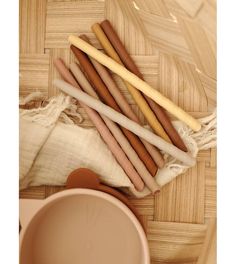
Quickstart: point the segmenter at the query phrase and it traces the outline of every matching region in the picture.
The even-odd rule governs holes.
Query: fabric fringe
[[[22,106],[23,106],[31,102],[32,101],[43,101],[45,98],[42,92],[34,92],[30,94],[25,97],[20,97],[19,101],[19,105]]]
[[[41,92],[35,92],[24,98],[20,98],[20,106],[26,105],[32,101],[42,101],[42,105],[43,104],[47,103],[47,105],[43,107],[35,108],[28,110],[24,110],[26,109],[20,111],[20,116],[30,121],[35,122],[45,127],[55,124],[55,122],[60,116],[60,121],[67,124],[75,124],[72,118],[76,118],[79,124],[84,120],[78,111],[78,107],[75,100],[69,96],[64,96],[66,95],[61,94],[55,97],[53,97],[49,100],[42,100],[45,98]]]
[[[174,128],[176,128],[187,147],[191,156],[196,157],[199,151],[208,149],[216,147],[216,132],[217,128],[216,124],[216,109],[212,114],[206,117],[198,119],[202,126],[200,132],[195,132],[182,122],[180,121],[173,121]],[[183,164],[172,157],[168,155],[164,154],[164,156],[166,163],[164,167],[157,173],[156,178],[157,183],[161,186],[163,186],[170,181],[176,177],[180,174],[184,173],[189,167]]]

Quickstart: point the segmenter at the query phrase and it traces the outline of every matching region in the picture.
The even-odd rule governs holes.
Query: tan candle
[[[125,85],[132,96],[134,100],[144,115],[149,124],[155,132],[156,133],[164,139],[169,142],[171,142],[170,138],[169,137],[158,120],[150,107],[145,99],[139,91],[133,87],[130,83],[125,80],[123,80]],[[92,29],[98,39],[106,52],[106,53],[118,63],[122,65],[124,65],[123,64],[119,56],[116,51],[111,44],[109,40],[98,23],[97,23],[92,26]]]
[[[108,41],[110,41],[112,45],[116,51],[117,55],[119,56],[123,63],[127,68],[128,69],[144,81],[143,76],[139,70],[135,63],[131,57],[128,53],[125,47],[122,43],[114,29],[111,24],[108,20],[104,20],[101,24],[101,26],[104,32],[102,36],[101,30],[97,33],[101,35],[100,38],[104,41],[103,42]],[[161,107],[148,97],[144,95],[148,103],[160,122],[173,143],[179,148],[183,150],[183,151],[187,151],[187,149],[184,143],[172,124],[168,116],[165,112],[163,108]],[[96,26],[94,30],[95,33],[95,31],[98,26]],[[100,41],[101,43],[102,44],[102,41]],[[115,59],[115,57],[112,58]]]

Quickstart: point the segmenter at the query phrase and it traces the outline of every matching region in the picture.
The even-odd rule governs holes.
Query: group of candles
[[[152,88],[143,80],[143,76],[138,69],[130,55],[129,55],[109,21],[105,20],[100,24],[96,23],[91,27],[107,55],[93,47],[85,35],[81,35],[80,37],[70,36],[69,41],[71,45],[71,49],[80,64],[72,63],[68,69],[60,58],[53,62],[64,80],[54,80],[55,85],[63,91],[79,100],[80,103],[95,126],[106,144],[137,190],[142,191],[145,185],[154,193],[160,189],[154,178],[159,168],[164,167],[164,160],[159,150],[162,150],[189,166],[194,165],[195,161],[187,152],[187,148],[178,133],[173,126],[168,116],[163,108],[167,110],[190,126],[193,130],[198,131],[201,127],[198,121],[193,118],[156,90]],[[128,103],[113,79],[108,69],[119,75],[152,129],[152,131],[146,129],[141,126],[141,122]]]

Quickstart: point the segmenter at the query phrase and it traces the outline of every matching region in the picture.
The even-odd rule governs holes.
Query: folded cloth
[[[142,192],[137,192],[131,182],[117,162],[98,133],[95,128],[85,128],[73,122],[73,117],[82,122],[75,103],[71,97],[62,94],[50,99],[46,107],[28,110],[20,110],[20,190],[29,186],[52,185],[64,185],[70,172],[80,167],[85,167],[91,169],[99,175],[101,181],[111,186],[119,187],[126,192],[138,197],[143,197],[151,193],[146,187]],[[202,129],[197,133],[192,130],[181,121],[174,121],[173,123],[190,152],[193,157],[196,157],[199,150],[212,148],[216,146],[216,112],[199,120],[202,125]],[[160,186],[164,186],[178,175],[186,171],[189,167],[184,165],[163,152],[166,163],[164,168],[160,169],[154,178]],[[25,104],[34,99],[41,100],[39,93],[29,95],[28,98],[21,99],[20,104]]]

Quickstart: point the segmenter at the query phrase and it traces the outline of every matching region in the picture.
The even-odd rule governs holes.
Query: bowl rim
[[[91,195],[96,197],[101,198],[111,203],[120,209],[130,220],[134,226],[138,233],[141,244],[143,251],[143,260],[144,260],[143,264],[150,264],[150,257],[148,244],[146,235],[143,228],[138,220],[132,211],[123,203],[120,200],[113,196],[104,192],[96,190],[90,189],[80,188],[76,188],[74,189],[64,190],[54,194],[50,196],[43,200],[42,201],[42,205],[35,212],[31,217],[26,226],[23,226],[20,232],[20,252],[18,253],[21,253],[21,249],[25,234],[34,219],[38,216],[41,211],[46,209],[49,205],[54,203],[57,201],[62,199],[66,197],[77,195]]]

